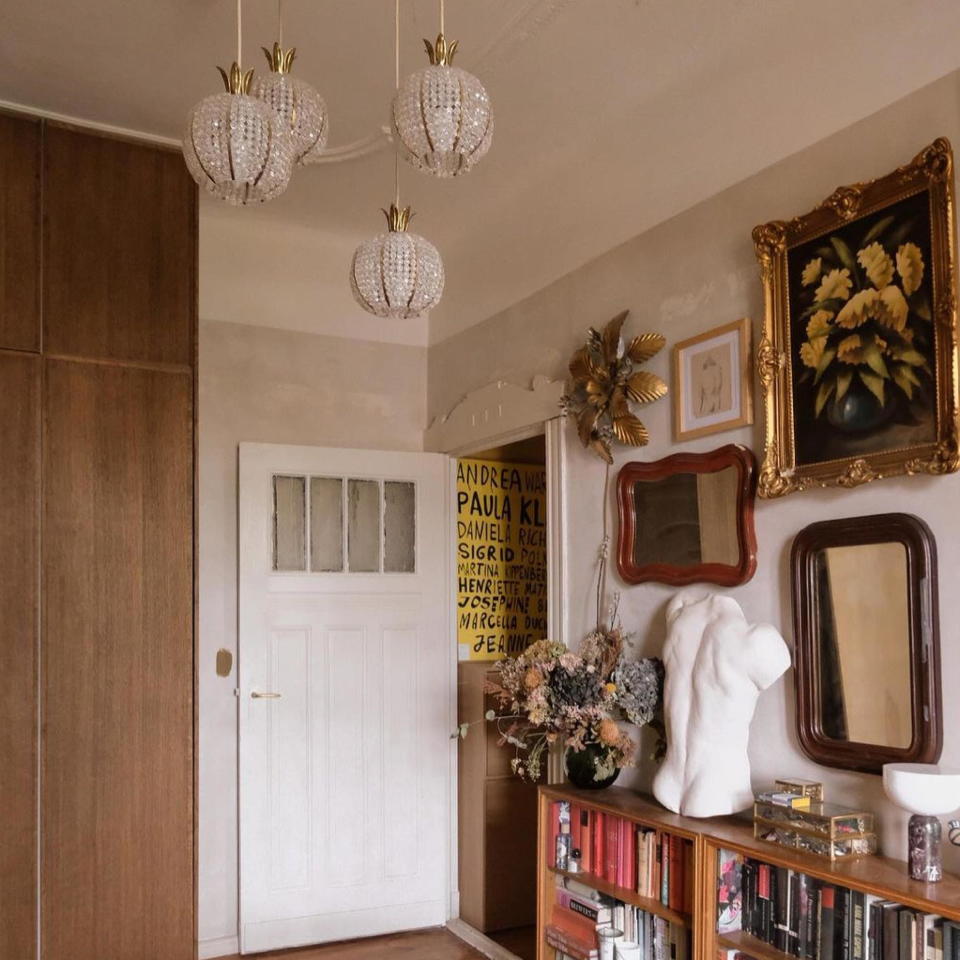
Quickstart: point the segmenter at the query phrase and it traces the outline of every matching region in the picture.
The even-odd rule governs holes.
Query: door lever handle
[[[282,694],[274,692],[265,692],[253,691],[250,696],[255,699],[278,699],[282,697]]]

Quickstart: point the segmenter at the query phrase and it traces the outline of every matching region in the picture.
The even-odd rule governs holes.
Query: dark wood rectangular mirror
[[[678,586],[701,581],[729,586],[745,583],[756,570],[756,543],[753,520],[757,465],[749,448],[731,444],[708,453],[678,453],[653,463],[630,462],[621,469],[617,486],[620,524],[618,547],[618,570],[627,583],[654,581]]]
[[[939,758],[942,741],[936,554],[934,536],[922,520],[907,514],[888,514],[820,522],[808,526],[796,537],[792,551],[793,599],[796,640],[797,719],[799,740],[808,757],[824,765],[880,774],[884,763],[901,762],[935,763]]]

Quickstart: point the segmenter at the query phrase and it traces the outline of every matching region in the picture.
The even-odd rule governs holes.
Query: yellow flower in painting
[[[818,257],[809,262],[802,271],[801,282],[803,286],[810,286],[819,279],[822,271],[822,259]]]
[[[837,356],[840,361],[850,364],[855,365],[863,362],[863,354],[861,337],[857,333],[847,337],[838,344],[837,351]]]
[[[867,319],[876,316],[880,297],[880,293],[876,289],[868,288],[853,295],[837,315],[836,321],[838,325],[847,329],[852,329],[858,327]]]
[[[815,297],[818,302],[830,299],[838,299],[847,300],[852,283],[849,269],[835,269],[826,274],[816,291]]]
[[[803,343],[800,348],[800,356],[804,365],[813,369],[817,368],[825,350],[826,342],[826,338],[821,336],[813,338],[808,342]]]
[[[880,290],[880,301],[876,315],[877,319],[885,326],[900,332],[905,331],[909,309],[903,294],[898,286],[892,285]]]
[[[919,288],[922,282],[924,273],[924,263],[920,249],[914,243],[906,243],[900,246],[896,254],[897,269],[902,279],[903,290],[908,297]]]
[[[615,693],[617,688],[615,683],[611,682],[605,683],[605,690],[610,694]]]
[[[601,743],[610,746],[614,745],[620,740],[620,731],[615,722],[610,719],[605,719],[599,724],[598,737]]]
[[[865,271],[868,277],[877,289],[881,290],[887,286],[893,278],[894,272],[893,261],[879,242],[874,242],[859,251],[856,258]]]
[[[826,336],[830,331],[832,324],[833,314],[829,311],[823,310],[819,310],[813,314],[806,327],[807,336],[811,339]]]

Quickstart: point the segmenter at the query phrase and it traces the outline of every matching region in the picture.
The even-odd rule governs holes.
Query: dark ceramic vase
[[[595,779],[596,766],[601,754],[601,749],[595,744],[588,744],[582,751],[568,751],[565,759],[568,778],[573,785],[582,789],[603,789],[613,784],[620,772],[619,768],[615,769],[612,775],[600,780]]]
[[[858,381],[854,381],[840,401],[832,400],[827,404],[827,419],[832,426],[846,433],[860,433],[875,429],[888,421],[894,415],[896,404],[892,391],[888,386],[886,402],[882,405],[872,393]]]

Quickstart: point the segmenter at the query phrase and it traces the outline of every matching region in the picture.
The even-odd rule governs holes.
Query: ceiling
[[[497,121],[493,149],[467,177],[441,182],[403,168],[403,195],[419,213],[413,227],[441,248],[448,276],[444,301],[429,319],[429,341],[437,342],[490,316],[632,236],[960,66],[960,2],[948,0],[447,0],[447,34],[462,43],[458,63],[480,75],[492,97]],[[0,101],[173,140],[178,139],[187,111],[196,100],[220,87],[214,67],[235,57],[235,6],[232,0],[88,0],[81,7],[69,0],[0,1]],[[392,198],[392,158],[388,149],[376,149],[393,87],[393,4],[388,0],[284,0],[284,40],[298,48],[297,72],[325,94],[331,114],[331,146],[360,157],[298,170],[285,196],[256,210],[218,208],[209,200],[201,214],[221,232],[275,235],[284,229],[300,249],[315,241],[322,274],[339,284],[357,241],[381,229],[379,209]],[[437,33],[437,0],[402,0],[402,58],[404,71],[425,63],[419,38]],[[260,69],[259,47],[276,38],[277,0],[245,0],[244,61]],[[343,330],[361,321],[349,313],[348,296],[337,306]],[[383,327],[384,339],[408,339]]]

